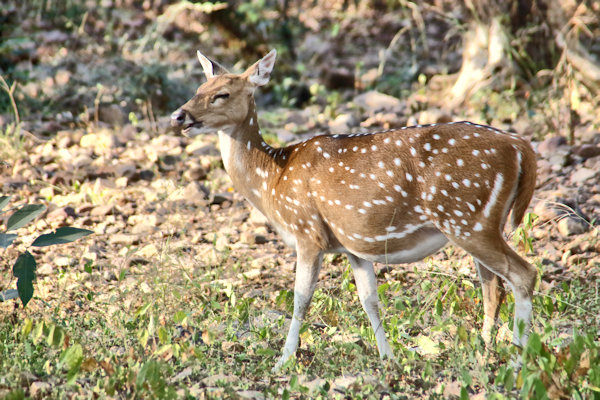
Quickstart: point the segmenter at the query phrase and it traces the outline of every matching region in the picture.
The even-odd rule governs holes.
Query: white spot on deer
[[[482,223],[478,222],[474,225],[473,230],[474,231],[482,231],[483,229]]]
[[[486,169],[489,168],[489,164],[485,163],[481,163],[481,165],[482,169]]]
[[[394,226],[388,226],[387,228],[386,226],[386,231],[388,232],[392,232],[396,230],[397,228]]]
[[[461,186],[456,182],[452,182],[452,186],[456,189],[457,189]]]
[[[447,191],[444,189],[442,189],[441,192],[444,196],[448,196],[449,195]]]
[[[324,151],[323,156],[325,159],[329,159],[330,158],[330,154],[326,152],[325,153]]]
[[[398,166],[402,165],[401,164],[401,162],[400,158],[396,158],[393,160],[395,165]]]
[[[373,180],[376,180],[377,176],[376,175],[371,173],[370,175],[369,173],[369,177]]]
[[[344,163],[340,161],[338,164],[340,167],[344,166]]]
[[[444,208],[441,204],[437,206],[437,209],[442,212],[444,211]]]
[[[366,214],[367,213],[366,210],[365,210],[361,208],[360,209],[359,207],[358,212],[362,214]]]
[[[416,149],[413,147],[410,148],[411,155],[416,156],[417,154]]]
[[[377,150],[377,146],[376,145],[372,145],[371,148],[372,151],[376,151]]]
[[[421,206],[418,205],[414,207],[415,212],[422,214],[423,212],[423,208],[422,210]]]
[[[286,181],[288,180],[288,177],[285,175],[284,174],[283,180]]]
[[[351,149],[355,152],[358,150],[358,146],[355,146]]]
[[[395,142],[396,146],[401,146],[402,144],[403,143],[399,140],[396,140]]]
[[[388,202],[393,202],[393,198],[391,196],[387,196],[385,197]]]
[[[398,185],[393,185],[394,190],[398,192],[401,192],[402,190],[402,188]]]
[[[355,169],[350,169],[350,171],[349,172],[353,174],[355,173]]]
[[[454,210],[454,214],[460,217],[464,215],[464,213],[459,210]]]
[[[457,165],[460,166],[464,166],[464,161],[461,159],[457,159]]]
[[[390,177],[393,177],[394,175],[393,171],[389,170],[387,172],[386,170],[386,174]]]
[[[463,179],[462,183],[465,185],[463,186],[470,187],[471,183],[471,181],[470,180],[465,178],[466,179]]]
[[[429,143],[425,143],[423,146],[423,147],[426,151],[430,151],[431,149],[431,144]]]
[[[409,181],[412,181],[413,179],[412,175],[409,173],[404,174],[406,175],[406,179]]]
[[[385,166],[385,164],[381,161],[378,162],[378,167],[383,169]]]
[[[480,151],[478,150],[473,150],[472,153],[473,156],[478,156],[480,153]]]
[[[448,174],[445,174],[445,177],[446,181],[450,181],[452,180],[452,176]]]
[[[262,183],[262,187],[265,192],[267,189],[267,184],[264,180]]]
[[[328,171],[329,169],[329,172],[333,173],[334,172],[334,168],[333,167],[329,167]]]
[[[334,199],[334,203],[337,205],[341,205],[341,201],[336,199],[335,201]]]
[[[363,154],[367,152],[367,149],[366,148],[362,148],[361,151],[362,155]]]
[[[440,135],[436,134],[434,134],[432,135],[433,139],[438,140],[440,140],[441,136],[440,138]]]
[[[344,206],[346,207],[345,208],[349,210],[350,210],[355,206],[348,204]]]
[[[407,196],[408,198],[408,193],[406,191],[402,190],[401,191],[401,195],[406,198]],[[405,205],[407,204],[405,203],[404,203]]]
[[[351,189],[360,189],[360,186],[358,185],[350,184],[349,187]]]
[[[498,173],[495,178],[494,185],[492,192],[488,201],[484,208],[483,212],[485,217],[489,217],[492,208],[498,200],[498,197],[502,188],[504,176],[500,173]]]
[[[319,147],[321,146],[317,147],[317,152],[321,153],[323,151],[321,147]]]
[[[385,138],[383,142],[386,144],[388,144],[392,141],[391,140],[388,136],[387,138]]]

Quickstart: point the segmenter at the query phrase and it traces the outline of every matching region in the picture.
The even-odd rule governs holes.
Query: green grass
[[[177,398],[200,396],[204,392],[207,397],[233,397],[242,390],[255,390],[271,398],[323,397],[379,398],[385,392],[392,398],[447,398],[446,386],[456,387],[462,399],[483,392],[491,398],[541,398],[559,395],[575,398],[594,398],[600,395],[600,346],[597,335],[598,295],[595,288],[574,280],[546,296],[536,295],[534,332],[523,354],[502,337],[488,350],[479,335],[482,315],[480,290],[469,277],[446,271],[429,262],[428,269],[394,269],[379,278],[384,321],[397,361],[379,362],[372,330],[358,300],[350,269],[344,258],[334,258],[324,267],[327,272],[316,291],[308,320],[302,329],[300,350],[285,366],[281,376],[270,373],[286,335],[285,313],[290,314],[293,294],[274,279],[263,279],[261,283],[223,279],[232,273],[222,266],[200,267],[176,249],[166,247],[155,265],[135,265],[122,269],[117,281],[105,287],[100,284],[101,267],[88,264],[85,270],[59,273],[58,287],[63,289],[48,301],[34,300],[28,309],[12,311],[4,304],[0,325],[0,395],[23,398],[34,381],[49,382],[46,398],[78,397]],[[511,298],[501,311],[502,324],[511,325],[513,304]],[[250,260],[237,264],[237,274],[251,269]],[[590,308],[573,307],[585,298],[595,299]],[[38,287],[54,284],[48,280],[37,283]],[[350,384],[342,382],[341,377],[349,377]]]

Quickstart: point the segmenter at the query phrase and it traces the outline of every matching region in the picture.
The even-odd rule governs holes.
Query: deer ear
[[[268,83],[270,76],[274,66],[277,53],[275,49],[273,49],[265,56],[260,60],[250,67],[246,72],[248,81],[256,86],[262,86]]]
[[[205,76],[207,80],[213,78],[214,76],[213,68],[213,64],[210,59],[209,59],[205,56],[199,51],[197,51],[197,56],[202,66]]]

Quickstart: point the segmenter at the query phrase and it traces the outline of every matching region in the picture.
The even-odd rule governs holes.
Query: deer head
[[[192,137],[199,134],[220,131],[232,131],[234,127],[242,124],[248,117],[249,111],[254,111],[252,106],[254,92],[257,87],[267,84],[276,59],[276,50],[273,49],[263,58],[251,66],[243,74],[231,74],[226,71],[222,74],[215,74],[215,64],[198,51],[197,56],[203,68],[207,81],[197,89],[196,95],[171,115],[171,125],[180,129],[184,135]]]

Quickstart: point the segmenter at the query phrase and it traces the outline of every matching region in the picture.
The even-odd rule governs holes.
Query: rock
[[[220,205],[226,202],[232,203],[233,199],[233,195],[231,193],[227,192],[221,192],[219,193],[215,193],[213,196],[210,204]]]
[[[266,226],[268,222],[267,218],[257,209],[253,207],[250,212],[247,222],[250,227],[257,227]]]
[[[573,148],[573,153],[585,159],[591,158],[595,157],[600,156],[600,145],[582,144],[584,145],[577,146]]]
[[[331,89],[354,88],[355,84],[355,79],[354,72],[346,68],[327,68],[324,72],[323,81],[326,87]]]
[[[436,124],[452,122],[452,117],[445,112],[441,110],[436,108],[426,110],[422,111],[418,116],[417,123],[421,125],[432,124]]]
[[[137,244],[140,242],[140,238],[138,235],[121,233],[117,233],[110,236],[109,237],[110,242],[114,244],[121,245],[125,245],[125,246]]]
[[[125,113],[119,105],[115,104],[104,104],[99,106],[98,113],[98,120],[106,123],[112,126],[122,126],[126,121],[126,117]]]
[[[82,168],[92,164],[93,161],[91,157],[87,155],[83,154],[81,154],[74,159],[71,164],[76,169]]]
[[[550,137],[541,142],[537,147],[537,151],[542,157],[549,158],[552,154],[556,153],[559,148],[562,146],[568,145],[567,144],[566,138],[562,136],[553,136],[555,137]]]
[[[564,214],[564,210],[558,207],[554,203],[544,200],[540,200],[535,206],[533,212],[540,218],[540,222],[544,222],[558,218],[560,215]]]
[[[93,208],[90,212],[90,216],[101,217],[114,214],[113,213],[113,206],[111,205],[101,205]]]
[[[197,140],[185,147],[185,152],[190,155],[198,156],[207,155],[219,155],[220,153],[214,144]]]
[[[353,115],[348,113],[338,115],[335,119],[329,121],[328,124],[331,134],[343,134],[348,132],[351,126],[356,125],[356,121]]]
[[[377,112],[384,111],[400,113],[404,110],[404,102],[397,98],[375,91],[369,91],[355,97],[353,100],[354,104],[365,111],[370,114],[374,114]]]
[[[36,269],[36,274],[39,275],[49,275],[53,273],[53,265],[49,263],[44,263]]]
[[[52,259],[52,263],[53,262],[55,266],[64,268],[65,267],[69,267],[74,266],[77,262],[77,260],[73,258],[66,256],[57,256]]]
[[[110,153],[111,149],[117,146],[118,142],[116,136],[112,132],[107,130],[103,130],[95,133],[89,133],[83,136],[80,141],[80,146],[83,148],[91,149],[97,154],[105,154]]]
[[[41,398],[50,391],[51,385],[49,384],[50,383],[37,381],[38,382],[33,382],[29,388],[29,395],[33,398]]]
[[[578,169],[571,175],[570,179],[573,184],[580,184],[588,180],[597,176],[600,172],[600,171],[596,170],[589,169],[584,167]]]
[[[189,180],[190,181],[194,181],[205,180],[207,177],[208,171],[202,166],[198,164],[192,164],[190,167],[185,170],[183,175],[185,179]]]
[[[252,399],[261,400],[265,398],[264,394],[261,392],[254,390],[244,390],[236,392],[236,395],[241,399]]]
[[[561,219],[558,223],[557,227],[559,232],[562,236],[566,237],[583,233],[589,229],[589,225],[584,221],[580,218],[569,216]]]
[[[212,387],[217,386],[219,382],[224,383],[228,383],[232,384],[237,383],[239,379],[236,376],[232,375],[221,374],[217,374],[205,378],[201,380],[202,381],[200,382],[206,386]]]

